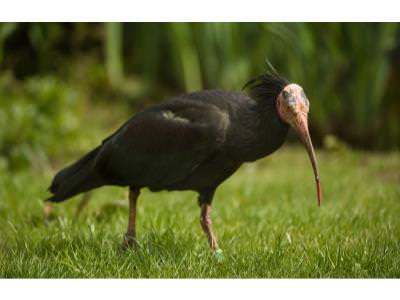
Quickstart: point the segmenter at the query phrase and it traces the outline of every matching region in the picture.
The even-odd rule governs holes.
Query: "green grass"
[[[199,210],[194,192],[151,193],[145,190],[139,199],[137,231],[141,247],[136,250],[120,251],[119,247],[126,226],[128,210],[125,189],[109,187],[96,190],[88,207],[78,219],[74,215],[78,197],[57,206],[55,219],[47,226],[42,219],[42,200],[47,195],[45,190],[54,171],[28,171],[16,174],[2,174],[0,178],[0,277],[54,277],[58,278],[83,277],[161,277],[165,278],[208,277],[250,278],[261,277],[320,278],[335,277],[400,277],[400,153],[377,154],[347,151],[318,153],[324,198],[321,208],[317,207],[314,183],[311,168],[305,150],[286,146],[275,154],[256,163],[243,166],[238,172],[218,189],[214,202],[213,221],[226,260],[218,264],[211,254],[199,224]]]

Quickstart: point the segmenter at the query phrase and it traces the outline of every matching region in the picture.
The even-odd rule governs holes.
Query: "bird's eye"
[[[289,93],[285,90],[283,90],[282,94],[285,99],[287,99],[289,97]]]

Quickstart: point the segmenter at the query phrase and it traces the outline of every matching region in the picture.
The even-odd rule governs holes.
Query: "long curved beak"
[[[305,114],[299,113],[294,122],[293,127],[302,142],[306,148],[308,154],[311,162],[315,178],[316,184],[318,203],[319,207],[322,201],[322,196],[317,161],[314,149],[309,132],[308,127],[307,115]]]

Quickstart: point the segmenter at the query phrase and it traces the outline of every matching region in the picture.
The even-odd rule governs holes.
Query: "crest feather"
[[[268,102],[272,101],[272,103],[275,103],[276,98],[286,85],[290,84],[290,81],[283,77],[279,75],[267,59],[266,62],[269,70],[264,74],[257,77],[247,82],[241,90],[249,89],[249,93],[251,97],[257,101]]]

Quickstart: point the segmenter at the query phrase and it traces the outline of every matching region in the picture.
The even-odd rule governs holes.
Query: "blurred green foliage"
[[[14,169],[33,165],[37,167],[46,162],[48,155],[58,155],[62,154],[71,147],[77,147],[80,126],[79,119],[82,109],[79,100],[80,95],[71,88],[53,77],[30,78],[18,89],[14,88],[15,83],[10,76],[1,76],[0,81],[0,98],[4,101],[0,102],[0,149],[0,164]]]
[[[322,145],[325,135],[332,135],[338,140],[353,146],[371,149],[398,149],[400,142],[400,85],[400,25],[395,23],[119,23],[1,23],[0,28],[0,123],[3,128],[0,132],[0,156],[10,160],[12,164],[24,164],[20,158],[30,152],[54,155],[67,144],[68,139],[63,136],[78,134],[80,128],[84,127],[85,118],[81,108],[100,100],[111,105],[129,103],[134,110],[186,91],[213,88],[240,90],[245,82],[265,71],[265,58],[270,61],[280,73],[303,86],[311,102],[311,131],[317,145]],[[60,135],[63,143],[58,144]]]

